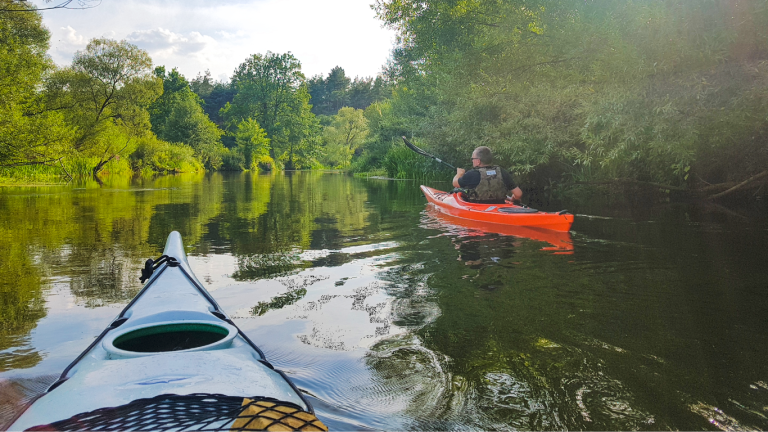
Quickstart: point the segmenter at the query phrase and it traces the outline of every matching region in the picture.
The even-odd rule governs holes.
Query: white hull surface
[[[176,259],[159,264],[144,288],[92,345],[63,372],[59,380],[12,424],[10,430],[21,430],[40,425],[46,425],[99,409],[122,406],[137,400],[170,394],[175,395],[207,394],[246,397],[270,398],[291,403],[306,412],[313,413],[312,408],[286,376],[272,368],[258,348],[235,326],[191,272],[179,233],[171,232],[163,254]],[[151,334],[157,329],[182,328],[214,330],[213,335],[220,340],[191,348],[170,347],[177,350],[141,352],[127,344],[134,335]]]

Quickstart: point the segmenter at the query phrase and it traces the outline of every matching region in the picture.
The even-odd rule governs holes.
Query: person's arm
[[[502,177],[507,187],[510,191],[512,196],[512,199],[516,201],[520,201],[522,197],[523,193],[521,189],[517,186],[511,174],[506,170],[502,168]]]
[[[465,174],[465,170],[461,168],[457,168],[457,172],[453,179],[452,183],[455,188],[456,188],[460,187],[459,183],[459,179]]]

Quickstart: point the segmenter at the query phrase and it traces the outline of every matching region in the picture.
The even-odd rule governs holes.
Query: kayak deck
[[[274,369],[257,346],[231,321],[191,272],[179,234],[174,231],[168,238],[164,255],[172,257],[158,266],[142,290],[104,331],[62,374],[60,378],[11,425],[11,430],[24,430],[41,425],[45,427],[89,413],[103,412],[107,409],[135,405],[136,401],[171,397],[175,400],[210,395],[218,397],[234,397],[245,407],[245,398],[283,402],[294,411],[313,414],[312,408],[299,391],[282,372]],[[232,418],[224,426],[231,427],[236,419]],[[158,339],[167,339],[165,344],[156,344]],[[184,430],[194,430],[193,425],[185,425]],[[127,426],[120,424],[119,430],[130,430]]]
[[[533,227],[565,232],[569,231],[574,219],[574,215],[563,212],[555,213],[538,211],[525,207],[507,203],[503,204],[485,204],[471,203],[462,199],[459,193],[449,193],[441,191],[422,185],[421,189],[428,201],[443,213],[455,217],[469,220],[495,224]]]

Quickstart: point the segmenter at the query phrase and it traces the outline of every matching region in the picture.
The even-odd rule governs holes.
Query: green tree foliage
[[[206,70],[204,74],[198,73],[198,76],[190,82],[190,86],[192,91],[196,94],[202,98],[209,97],[213,90],[215,82],[213,80],[211,76],[210,70]]]
[[[321,75],[313,77],[308,83],[313,105],[313,111],[318,115],[334,115],[344,106],[348,105],[348,98],[347,94],[351,81],[350,77],[347,77],[343,68],[336,66],[330,72],[327,78],[324,79]]]
[[[236,91],[233,85],[227,82],[214,81],[211,77],[210,72],[206,70],[205,74],[200,74],[193,80],[189,83],[192,89],[204,102],[203,106],[206,113],[212,121],[222,128],[225,127],[224,120],[220,115],[220,111],[228,103],[232,103]],[[227,146],[227,139],[223,141]]]
[[[157,77],[163,79],[164,94],[152,104],[150,109],[152,128],[159,138],[166,141],[185,144],[193,148],[197,156],[208,169],[218,169],[222,164],[223,153],[227,151],[220,142],[220,138],[223,132],[208,118],[201,105],[203,100],[193,92],[188,81],[175,69],[166,74],[164,67],[157,67],[154,72]]]
[[[477,144],[493,147],[502,162],[519,173],[563,173],[576,180],[623,178],[688,185],[696,177],[711,182],[742,178],[765,168],[768,156],[762,149],[768,139],[768,104],[757,102],[767,95],[768,10],[763,2],[659,1],[642,2],[563,0],[558,1],[444,0],[380,0],[374,5],[381,20],[399,31],[400,42],[387,72],[397,83],[396,96],[409,109],[396,112],[413,131],[445,158],[464,158]]]
[[[248,119],[241,122],[238,126],[236,136],[237,150],[243,155],[243,169],[247,170],[251,170],[254,165],[263,164],[272,164],[273,162],[269,156],[269,152],[270,144],[265,131],[259,126],[258,122],[253,119]]]
[[[186,144],[194,149],[195,153],[207,168],[216,169],[221,166],[223,154],[227,151],[221,143],[220,139],[222,132],[214,123],[210,121],[197,101],[190,98],[177,100],[166,122],[163,137],[166,141]]]
[[[66,146],[62,144],[69,139],[71,131],[63,122],[61,113],[47,109],[39,89],[45,76],[54,67],[47,55],[49,32],[43,27],[40,14],[35,12],[17,12],[31,7],[29,3],[6,0],[0,0],[0,9],[8,11],[0,14],[0,166],[15,166],[31,164],[51,164],[60,160],[66,153]]]
[[[107,39],[92,39],[84,50],[76,53],[71,66],[55,72],[48,81],[47,88],[50,104],[63,111],[68,124],[75,128],[75,136],[72,145],[73,149],[81,154],[99,156],[99,161],[94,168],[94,176],[110,160],[121,154],[130,153],[130,147],[137,137],[143,136],[150,129],[149,114],[147,108],[162,92],[161,82],[151,74],[151,60],[146,52],[127,42]]]
[[[332,116],[336,114],[341,108],[346,106],[360,109],[364,109],[374,102],[382,100],[387,96],[389,88],[382,77],[372,78],[356,78],[352,80],[347,77],[343,68],[336,66],[330,72],[326,79],[321,75],[314,76],[308,82],[308,90],[311,96],[312,110],[316,115]]]
[[[336,168],[345,168],[349,166],[352,157],[361,146],[369,134],[368,121],[365,117],[363,110],[356,109],[349,107],[344,107],[339,110],[337,115],[334,116],[331,125],[325,128],[323,132],[323,138],[325,145],[324,157],[323,160],[325,165]]]
[[[289,104],[287,108],[288,115],[285,121],[285,136],[281,159],[284,163],[285,169],[309,169],[319,167],[318,157],[321,150],[319,137],[320,133],[319,121],[311,111],[310,98],[306,85],[302,84],[296,93],[295,97]]]
[[[291,53],[275,54],[268,51],[265,55],[257,54],[251,56],[237,68],[231,80],[236,92],[232,102],[225,105],[221,112],[230,133],[234,133],[238,125],[246,119],[255,119],[266,132],[270,142],[270,158],[276,161],[286,161],[289,168],[293,168],[302,148],[308,144],[307,140],[311,138],[315,121],[309,107],[309,95],[303,83],[305,79],[301,71],[301,64]]]
[[[197,103],[202,103],[202,100],[190,89],[190,84],[183,75],[181,75],[175,67],[169,73],[164,66],[157,66],[153,72],[156,77],[162,80],[163,86],[163,91],[162,95],[150,105],[149,110],[152,130],[160,139],[165,139],[165,129],[166,123],[172,112],[176,104],[181,100],[189,99],[193,100]]]
[[[377,76],[375,79],[371,78],[355,78],[351,83],[347,93],[348,102],[347,106],[358,109],[364,109],[371,105],[372,103],[383,100],[388,96],[389,87],[381,76]]]

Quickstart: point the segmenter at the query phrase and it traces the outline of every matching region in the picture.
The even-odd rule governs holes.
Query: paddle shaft
[[[426,152],[412,144],[405,136],[400,137],[403,139],[407,147],[412,150],[418,154],[428,157],[453,169],[456,169],[456,167],[447,162],[446,162],[439,158]]]

